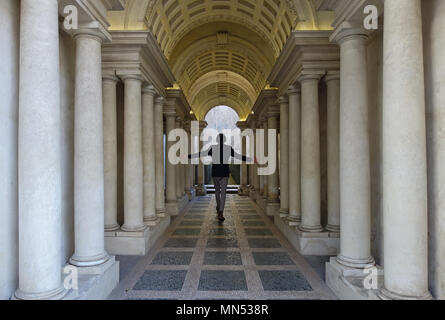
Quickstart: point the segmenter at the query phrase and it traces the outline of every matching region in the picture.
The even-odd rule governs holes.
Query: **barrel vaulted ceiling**
[[[127,0],[125,12],[109,12],[111,30],[151,30],[164,54],[176,78],[198,119],[203,119],[210,109],[218,105],[227,105],[236,110],[241,119],[247,118],[261,90],[267,85],[266,80],[290,33],[295,30],[318,30],[330,27],[325,14],[317,12],[317,0],[160,0]]]

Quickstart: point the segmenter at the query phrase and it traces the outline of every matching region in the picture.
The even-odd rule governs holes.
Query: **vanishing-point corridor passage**
[[[190,203],[184,214],[175,218],[167,231],[159,240],[147,256],[141,258],[129,257],[118,257],[121,261],[122,280],[109,298],[114,299],[269,299],[335,299],[334,295],[317,273],[305,259],[295,251],[269,218],[248,198],[244,198],[237,195],[228,195],[225,223],[221,223],[216,219],[215,198],[211,195],[199,198]]]

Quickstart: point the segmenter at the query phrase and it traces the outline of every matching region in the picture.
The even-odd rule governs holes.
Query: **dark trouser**
[[[213,179],[215,186],[215,194],[217,205],[218,212],[224,212],[226,197],[226,192],[229,178],[227,177],[213,177]]]

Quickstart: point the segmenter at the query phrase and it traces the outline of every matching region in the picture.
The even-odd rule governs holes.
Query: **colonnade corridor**
[[[223,224],[216,219],[214,194],[197,198],[189,204],[182,214],[174,218],[170,226],[145,257],[123,256],[117,257],[121,264],[121,282],[108,298],[114,300],[128,299],[133,300],[171,299],[175,300],[224,299],[258,299],[262,300],[279,299],[297,299],[326,300],[337,298],[323,281],[323,264],[327,260],[323,257],[308,257],[309,261],[299,254],[295,250],[276,227],[271,217],[267,217],[250,198],[237,195],[228,195],[225,214],[226,220]]]

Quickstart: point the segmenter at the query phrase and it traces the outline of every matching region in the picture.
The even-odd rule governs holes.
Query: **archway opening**
[[[231,144],[235,149],[239,149],[240,146],[234,145],[232,144],[234,143],[230,132],[237,129],[237,124],[240,120],[240,117],[236,111],[232,108],[228,106],[224,105],[220,105],[213,108],[209,110],[205,117],[205,121],[208,123],[207,128],[215,130],[226,135],[227,139],[227,144]],[[237,190],[240,183],[240,165],[231,164],[230,167],[231,175],[229,179],[229,186],[228,191],[230,191],[232,186],[235,191]],[[211,175],[212,167],[213,166],[209,165],[205,167],[205,184],[210,186],[210,191],[213,186],[213,180]]]

